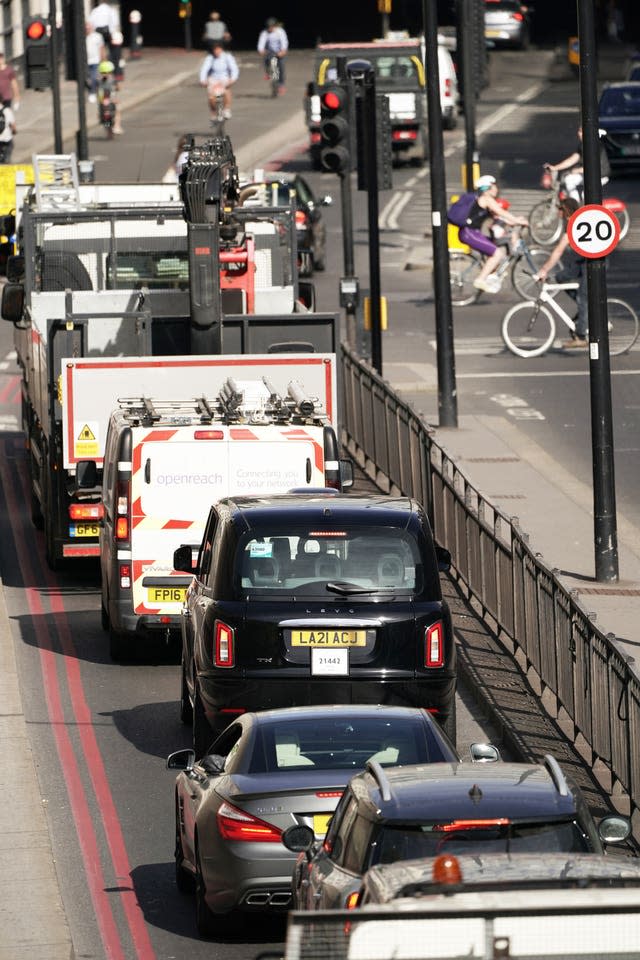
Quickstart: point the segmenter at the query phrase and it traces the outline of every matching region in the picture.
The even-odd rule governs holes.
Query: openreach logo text
[[[157,485],[170,487],[177,486],[203,486],[214,485],[218,486],[222,484],[223,480],[222,474],[218,473],[208,473],[198,474],[182,473],[178,474],[174,473],[157,474],[156,481]]]

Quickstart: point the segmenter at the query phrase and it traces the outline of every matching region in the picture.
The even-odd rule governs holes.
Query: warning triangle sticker
[[[95,441],[95,435],[86,423],[81,430],[79,434],[77,439],[80,441]]]

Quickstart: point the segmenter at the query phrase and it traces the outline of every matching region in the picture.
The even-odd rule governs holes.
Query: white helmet
[[[495,177],[491,175],[483,175],[478,178],[475,185],[478,192],[482,192],[487,190],[497,182]]]

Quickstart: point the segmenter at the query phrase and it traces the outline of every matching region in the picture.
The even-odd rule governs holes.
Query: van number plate
[[[318,629],[316,630],[291,630],[291,643],[293,647],[366,647],[367,635],[367,630]]]
[[[183,602],[186,596],[187,587],[153,587],[147,588],[148,598],[148,602],[155,603]]]
[[[69,526],[69,536],[72,538],[86,538],[93,537],[98,538],[100,531],[100,525],[93,523],[76,523]]]

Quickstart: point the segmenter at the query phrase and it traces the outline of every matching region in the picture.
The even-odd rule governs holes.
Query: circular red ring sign
[[[585,258],[594,259],[605,257],[613,251],[619,242],[620,234],[620,226],[616,217],[603,205],[591,204],[580,207],[570,218],[567,224],[567,231],[569,243],[574,251]]]

